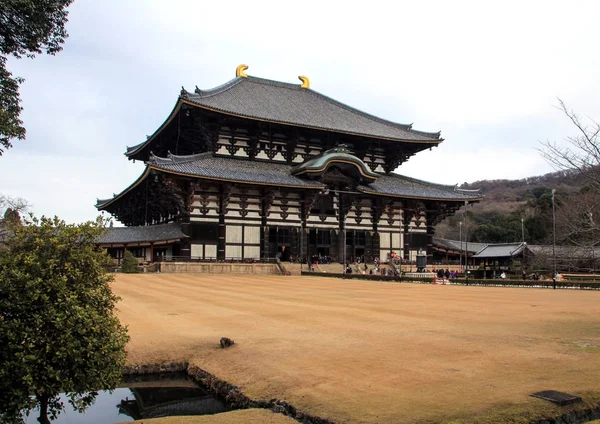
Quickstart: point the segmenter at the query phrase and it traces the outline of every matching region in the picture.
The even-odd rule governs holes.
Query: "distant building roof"
[[[518,255],[527,247],[526,243],[507,243],[505,244],[489,244],[482,250],[475,255],[474,254],[474,258],[492,258],[513,257]]]
[[[433,237],[433,242],[434,248],[459,251],[465,251],[465,247],[470,253],[476,253],[484,249],[488,244],[486,243],[470,242],[466,243],[465,241],[453,240],[446,239],[435,237]]]
[[[116,227],[111,227],[98,239],[97,244],[121,244],[164,241],[175,240],[180,240],[187,237],[181,230],[180,225],[176,223],[165,224],[146,226]]]
[[[568,257],[573,259],[592,258],[600,258],[600,247],[598,246],[590,247],[592,246],[572,246],[556,245],[554,251],[557,257],[564,258]],[[534,255],[547,256],[553,256],[553,245],[527,245],[527,251]]]

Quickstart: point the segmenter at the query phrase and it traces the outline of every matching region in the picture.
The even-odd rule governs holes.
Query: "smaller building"
[[[489,271],[493,275],[508,271],[523,271],[523,255],[527,247],[527,243],[505,243],[503,244],[489,244],[473,256],[474,263],[478,269],[483,270],[484,279]]]
[[[140,260],[147,262],[155,262],[164,259],[173,259],[180,255],[180,241],[188,237],[181,230],[180,226],[176,223],[171,223],[151,226],[113,227],[107,228],[106,232],[98,241],[99,246],[107,249],[107,252],[120,264],[122,258],[126,249],[132,252],[134,256]]]
[[[485,243],[469,242],[446,239],[435,237],[433,239],[433,265],[458,265],[465,264],[465,257],[467,257],[469,268],[474,265],[473,257],[479,252],[489,245]]]

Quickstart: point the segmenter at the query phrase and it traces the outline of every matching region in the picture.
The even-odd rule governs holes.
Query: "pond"
[[[124,382],[121,387],[110,393],[106,391],[101,391],[93,404],[82,414],[72,410],[65,396],[60,396],[66,408],[53,423],[58,424],[87,424],[123,422],[170,416],[193,415],[207,415],[228,411],[224,402],[207,393],[205,389],[197,385],[180,374],[176,374],[144,376]],[[33,410],[26,419],[26,424],[37,424],[38,410]]]

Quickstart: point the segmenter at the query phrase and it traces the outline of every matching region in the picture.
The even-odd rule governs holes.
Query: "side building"
[[[214,89],[189,91],[182,89],[174,108],[162,125],[144,142],[126,149],[128,159],[144,161],[146,167],[138,179],[117,195],[97,202],[96,208],[111,214],[127,227],[147,227],[176,222],[185,238],[164,240],[165,256],[176,259],[219,260],[262,260],[278,257],[285,261],[322,255],[335,262],[359,257],[365,261],[386,260],[393,251],[409,262],[421,251],[432,257],[435,225],[466,204],[480,201],[482,197],[477,191],[464,191],[452,186],[435,184],[403,176],[393,172],[414,154],[439,145],[443,140],[438,133],[416,131],[412,126],[390,122],[355,109],[310,89],[308,79],[300,76],[301,86],[249,76],[244,72],[247,67],[242,65],[236,70],[236,78]]]

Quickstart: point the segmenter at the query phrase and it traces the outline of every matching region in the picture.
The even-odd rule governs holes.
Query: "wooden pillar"
[[[433,224],[434,218],[433,214],[427,213],[426,215],[426,219],[427,243],[426,248],[427,260],[427,264],[433,264],[433,237],[435,232],[435,228]]]
[[[219,213],[218,230],[217,253],[217,260],[221,261],[225,260],[225,239],[226,233],[225,220],[226,208],[228,200],[227,198],[228,194],[227,194],[225,185],[221,185],[219,189]]]
[[[152,241],[150,244],[150,258],[149,262],[152,263],[154,262],[154,244]]]
[[[408,261],[410,258],[410,239],[409,235],[410,227],[410,223],[412,216],[408,208],[404,208],[402,213],[403,227],[403,258]]]

